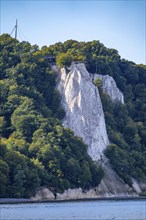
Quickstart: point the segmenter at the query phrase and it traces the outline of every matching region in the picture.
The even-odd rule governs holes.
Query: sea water
[[[95,201],[88,201],[66,202],[40,203],[27,203],[29,204],[24,203],[20,204],[0,204],[0,219],[3,220],[146,220],[146,201],[144,200],[106,200],[97,200]]]

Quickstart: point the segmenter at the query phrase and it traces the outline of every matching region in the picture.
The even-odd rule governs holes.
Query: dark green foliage
[[[112,166],[123,179],[127,184],[131,185],[131,176],[139,181],[146,181],[146,146],[145,137],[146,121],[144,117],[141,116],[145,114],[140,108],[138,111],[134,109],[136,106],[134,101],[137,95],[138,91],[134,92],[130,89],[130,96],[128,97],[133,97],[133,100],[129,98],[126,100],[124,105],[117,102],[113,103],[106,95],[101,92],[101,96],[103,105],[108,132],[109,137],[111,142],[116,145],[110,145],[105,152],[106,156],[110,159]],[[146,95],[144,98],[142,94],[145,90],[145,88],[140,86],[141,90],[140,94],[143,98],[139,100],[139,105],[144,106],[146,102]],[[139,110],[141,113],[138,120]],[[128,93],[126,90],[126,94]]]
[[[30,197],[35,191],[37,187],[44,186],[50,187],[55,192],[61,192],[69,188],[81,187],[85,189],[90,188],[99,184],[103,176],[103,170],[94,163],[87,154],[87,146],[68,129],[63,128],[60,120],[65,116],[60,102],[61,98],[59,93],[55,90],[56,82],[56,74],[51,70],[49,61],[43,58],[52,51],[52,56],[59,55],[62,59],[62,53],[65,53],[64,48],[69,49],[71,44],[77,42],[68,41],[63,47],[61,43],[56,44],[55,49],[51,46],[48,48],[44,47],[39,51],[37,45],[32,46],[27,42],[19,42],[8,35],[2,35],[0,38],[1,57],[0,72],[1,106],[0,113],[0,135],[1,139],[0,154],[0,180],[1,184],[0,191],[1,197]],[[71,61],[71,55],[65,54],[63,59],[59,61],[61,65],[70,65]]]
[[[56,60],[56,64],[60,67],[70,66],[72,61],[72,57],[66,53],[61,53],[57,55]]]

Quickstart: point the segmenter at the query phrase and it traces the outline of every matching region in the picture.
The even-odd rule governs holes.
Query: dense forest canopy
[[[54,192],[61,192],[69,188],[81,187],[85,189],[97,186],[100,182],[104,174],[102,168],[93,162],[87,153],[87,147],[80,138],[74,136],[71,130],[63,128],[61,124],[61,120],[66,115],[60,104],[61,96],[55,88],[56,84],[56,74],[51,70],[51,65],[56,63],[60,67],[70,65],[72,61],[84,62],[89,72],[101,74],[103,75],[108,74],[114,78],[118,86],[123,93],[125,100],[124,106],[118,102],[112,102],[109,97],[102,92],[101,84],[99,89],[103,105],[109,137],[111,142],[105,153],[110,160],[113,167],[126,183],[131,184],[131,176],[141,182],[146,180],[146,66],[137,64],[120,58],[117,50],[107,48],[98,41],[86,42],[80,42],[73,40],[69,40],[63,43],[60,42],[48,47],[44,46],[40,51],[37,45],[32,45],[27,42],[20,42],[3,33],[0,37],[0,85],[1,95],[0,124],[1,139],[0,148],[0,178],[1,184],[0,193],[2,197],[30,197],[34,193],[36,188],[42,186],[47,186]]]

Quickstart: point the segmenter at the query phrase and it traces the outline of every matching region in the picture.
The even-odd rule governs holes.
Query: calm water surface
[[[52,203],[18,204],[4,204],[0,205],[0,220],[146,220],[146,200],[134,201],[131,200],[127,201],[103,201],[94,201],[68,202]]]

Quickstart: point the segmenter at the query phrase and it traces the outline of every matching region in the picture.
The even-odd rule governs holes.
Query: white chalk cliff
[[[103,92],[104,92],[110,97],[112,101],[118,101],[122,103],[123,105],[124,103],[124,97],[122,93],[118,88],[115,81],[112,76],[106,75],[94,74],[93,76],[93,80],[96,80],[97,78],[101,80],[102,82],[102,86]]]
[[[60,79],[58,86],[58,89],[62,96],[62,105],[66,113],[66,115],[63,121],[63,126],[72,129],[76,135],[82,138],[84,143],[88,145],[88,153],[94,161],[98,161],[103,153],[104,150],[109,143],[106,128],[103,110],[98,90],[96,86],[92,82],[92,77],[86,69],[84,64],[78,63],[80,64],[73,64],[69,73],[66,72],[65,68],[61,68]]]

